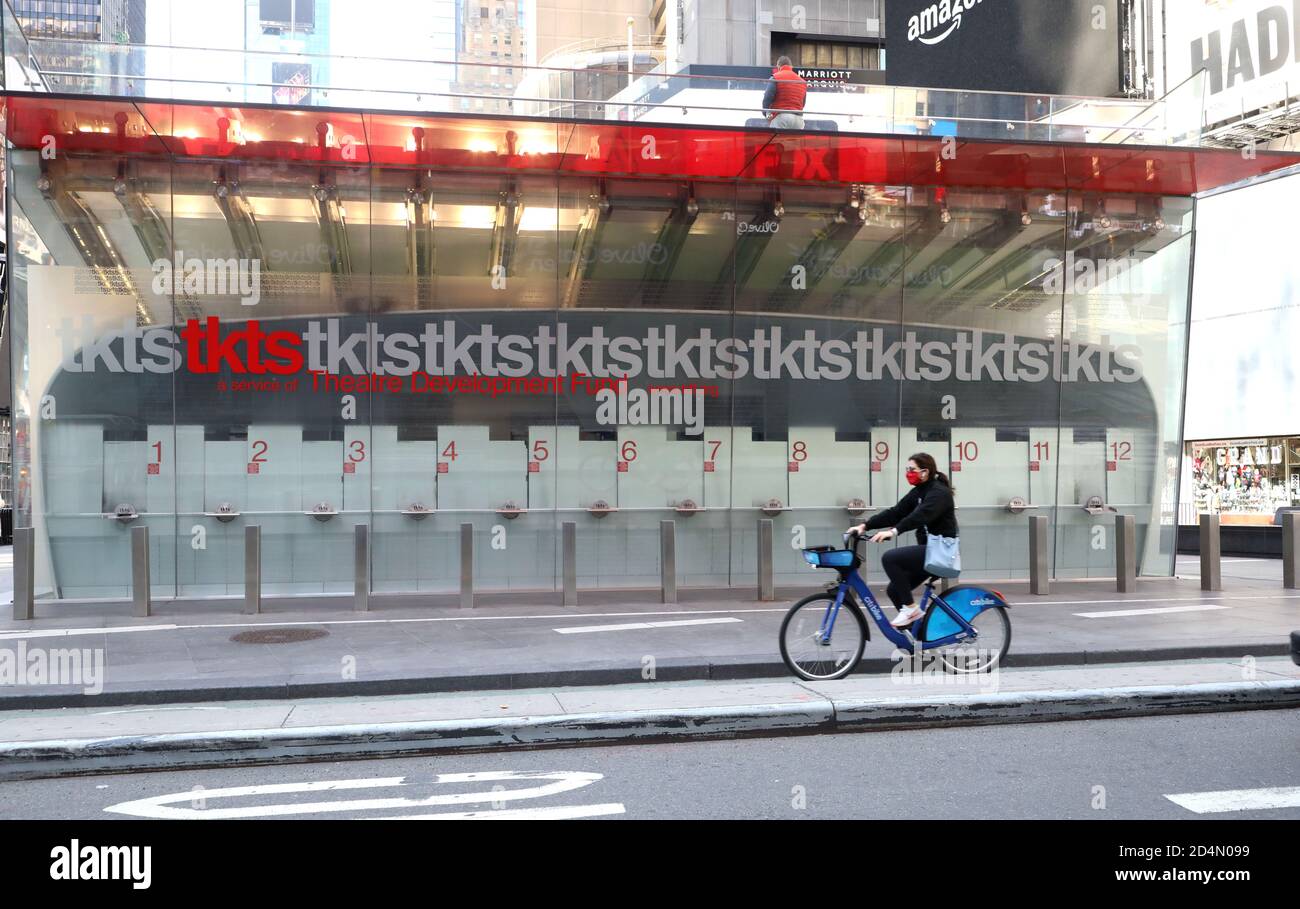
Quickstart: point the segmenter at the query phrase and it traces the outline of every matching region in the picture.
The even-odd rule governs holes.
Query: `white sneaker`
[[[901,610],[897,616],[891,621],[891,625],[897,628],[903,628],[913,623],[922,617],[924,613],[917,605],[914,604]]]

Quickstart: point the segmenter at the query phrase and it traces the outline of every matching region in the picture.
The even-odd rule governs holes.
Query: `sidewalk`
[[[0,621],[0,651],[79,649],[99,651],[103,661],[102,693],[87,693],[88,684],[0,684],[0,710],[87,705],[117,705],[560,687],[654,681],[790,678],[777,652],[778,625],[792,598],[770,603],[724,598],[664,606],[653,593],[633,592],[619,607],[484,606],[471,610],[416,605],[379,608],[361,615],[344,606],[302,601],[256,616],[242,616],[237,599],[184,608],[160,604],[150,619],[131,618],[129,605],[77,606],[41,605],[33,622]],[[1012,604],[1013,637],[1007,668],[1020,668],[1199,658],[1287,655],[1290,631],[1300,629],[1300,591],[1284,591],[1265,565],[1229,578],[1225,563],[1225,592],[1202,593],[1195,579],[1143,579],[1134,594],[1115,594],[1113,581],[1058,583],[1049,597],[1032,597],[1024,584],[1000,585]],[[874,675],[892,667],[891,648],[874,629],[860,672]],[[810,574],[807,593],[818,589],[817,578]],[[282,641],[297,634],[310,639]]]
[[[79,708],[56,711],[12,711],[0,715],[0,781],[145,769],[248,765],[287,761],[404,756],[493,748],[630,743],[658,740],[881,730],[935,726],[1034,722],[1233,710],[1300,708],[1300,670],[1287,659],[1262,659],[1245,668],[1238,659],[1004,671],[980,677],[898,672],[820,683],[788,681],[646,683],[599,687],[386,697],[190,704],[164,710]]]

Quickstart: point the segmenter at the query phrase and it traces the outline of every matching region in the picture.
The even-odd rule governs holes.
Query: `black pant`
[[[922,544],[895,548],[885,553],[882,559],[883,567],[890,580],[887,589],[887,594],[894,605],[900,609],[913,604],[913,590],[931,576],[924,568],[926,547]]]

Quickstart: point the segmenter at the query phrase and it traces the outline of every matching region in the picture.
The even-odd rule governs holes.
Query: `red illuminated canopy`
[[[890,136],[671,126],[658,124],[351,111],[347,110],[124,100],[17,93],[4,98],[4,135],[16,149],[39,149],[53,136],[59,151],[116,155],[286,161],[344,166],[366,165],[484,171],[819,184],[868,184],[1085,191],[1187,196],[1300,164],[1298,152],[1259,152],[1252,157],[1222,149],[956,139],[956,154],[944,155],[943,137]]]

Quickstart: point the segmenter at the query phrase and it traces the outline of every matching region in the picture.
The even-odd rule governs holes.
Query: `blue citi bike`
[[[936,577],[928,578],[921,601],[922,617],[903,630],[892,627],[858,570],[862,563],[858,550],[863,538],[852,531],[844,535],[845,549],[823,546],[803,549],[804,558],[812,567],[836,569],[840,578],[823,589],[793,604],[781,624],[779,644],[783,660],[794,674],[806,680],[833,680],[849,675],[860,661],[870,635],[862,603],[885,638],[907,655],[932,651],[946,671],[954,673],[990,672],[1003,660],[1010,646],[1011,627],[1007,612],[1008,603],[999,591],[973,584],[956,585],[942,592],[935,590]]]

